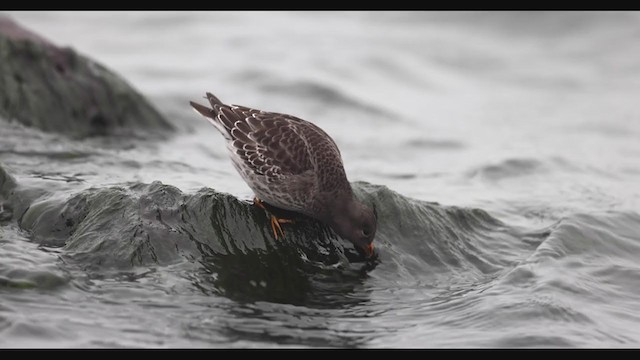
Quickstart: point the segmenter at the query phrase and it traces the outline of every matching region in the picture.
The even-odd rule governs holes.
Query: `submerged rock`
[[[25,29],[7,17],[0,16],[0,117],[7,119],[14,119],[26,125],[36,127],[45,131],[58,132],[81,138],[94,135],[105,135],[121,133],[128,129],[143,129],[149,132],[173,129],[172,125],[140,94],[133,89],[126,81],[103,66],[67,47],[59,47],[45,39]]]
[[[229,195],[205,188],[193,194],[185,194],[175,187],[157,182],[149,184],[135,184],[125,187],[91,188],[65,199],[53,196],[35,200],[19,218],[20,227],[31,232],[33,240],[48,247],[61,247],[74,258],[101,268],[128,268],[134,266],[155,264],[168,265],[182,258],[240,255],[252,253],[267,253],[289,247],[307,253],[304,257],[314,261],[322,253],[333,253],[328,258],[324,257],[323,261],[338,261],[337,253],[318,249],[323,246],[342,252],[343,244],[323,225],[309,218],[297,218],[298,226],[287,227],[285,239],[276,240],[271,233],[270,223],[263,210]]]
[[[357,279],[365,274],[360,268],[371,267],[348,242],[340,239],[327,227],[312,219],[300,216],[295,219],[297,224],[285,228],[286,236],[277,240],[273,237],[269,219],[263,210],[246,201],[206,188],[192,194],[185,194],[175,187],[158,182],[102,188],[90,188],[69,196],[51,194],[44,196],[34,195],[33,189],[18,187],[10,201],[29,204],[13,212],[20,228],[30,234],[30,240],[46,248],[59,248],[66,264],[77,266],[97,277],[110,272],[123,273],[139,267],[198,265],[193,280],[202,291],[220,294],[237,299],[252,300],[258,299],[299,303],[305,302],[324,288],[327,280],[340,286],[354,287],[354,282],[344,283],[338,279],[345,277]]]

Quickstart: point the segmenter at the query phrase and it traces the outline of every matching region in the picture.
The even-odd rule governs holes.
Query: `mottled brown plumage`
[[[370,255],[376,228],[376,219],[372,210],[355,199],[345,173],[339,149],[331,137],[314,124],[291,115],[263,111],[241,106],[224,104],[214,95],[207,93],[211,108],[190,101],[192,107],[211,122],[225,136],[232,161],[237,170],[258,198],[272,206],[305,214],[328,224],[340,235],[350,240]]]

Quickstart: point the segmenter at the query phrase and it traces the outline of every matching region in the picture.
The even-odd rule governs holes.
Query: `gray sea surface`
[[[59,45],[68,45],[117,72],[142,93],[179,129],[165,140],[140,137],[103,137],[74,140],[0,119],[0,165],[33,202],[18,222],[0,213],[0,347],[411,347],[639,347],[640,339],[640,13],[631,12],[7,12],[15,20]],[[228,160],[223,137],[189,107],[188,100],[200,101],[207,90],[228,103],[291,114],[313,122],[330,134],[341,149],[346,171],[357,195],[377,205],[380,221],[375,243],[378,259],[374,265],[352,260],[345,249],[311,244],[315,235],[296,232],[294,224],[284,228],[298,239],[309,238],[309,248],[285,242],[255,248],[252,238],[269,235],[268,222],[256,224],[246,203],[254,196]],[[56,222],[62,216],[79,227],[71,234]]]

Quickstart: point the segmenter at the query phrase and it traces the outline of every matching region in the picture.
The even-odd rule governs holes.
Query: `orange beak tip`
[[[366,247],[367,253],[367,254],[370,258],[373,254],[374,252],[374,246],[372,242],[371,244],[370,244]]]

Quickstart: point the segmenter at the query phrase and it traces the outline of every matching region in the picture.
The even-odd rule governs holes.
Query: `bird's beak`
[[[374,248],[373,242],[363,247],[363,249],[367,257],[368,258],[372,256],[373,256]]]

